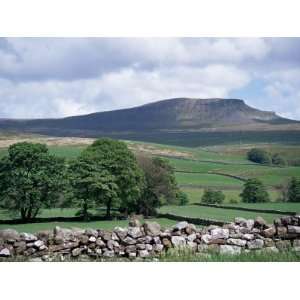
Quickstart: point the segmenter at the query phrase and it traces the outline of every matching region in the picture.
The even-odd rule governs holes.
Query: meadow
[[[246,154],[247,150],[258,145],[250,144],[238,144],[200,147],[170,146],[160,144],[126,141],[132,150],[136,152],[145,151],[149,154],[165,157],[169,160],[175,171],[176,179],[180,187],[188,196],[189,204],[185,206],[164,206],[159,209],[159,213],[170,213],[182,216],[214,219],[229,222],[238,216],[246,218],[254,218],[259,214],[255,212],[243,211],[236,209],[225,209],[199,206],[194,204],[200,202],[205,188],[221,189],[225,195],[224,205],[230,206],[290,211],[300,211],[300,203],[288,203],[280,202],[281,196],[280,187],[285,185],[292,176],[300,176],[300,167],[294,166],[277,167],[256,164],[247,160]],[[69,228],[74,227],[86,228],[90,227],[110,229],[116,226],[127,226],[127,220],[114,220],[110,221],[74,222],[58,222],[8,225],[10,227],[23,231],[33,232],[39,230],[52,228],[56,225]],[[240,195],[244,182],[247,178],[259,178],[267,187],[271,199],[271,203],[261,203],[253,204],[241,203]],[[86,146],[81,144],[73,145],[50,145],[49,149],[52,154],[69,159],[75,159]],[[269,150],[280,153],[289,159],[300,153],[300,145],[261,144]],[[76,207],[68,209],[44,209],[39,216],[43,218],[52,217],[73,217],[77,211]],[[163,218],[153,219],[165,227],[171,226],[177,222]],[[282,215],[271,213],[258,213],[269,222]],[[3,209],[0,213],[0,220],[5,220],[17,217],[10,215]],[[3,147],[0,151],[0,157],[8,152]],[[0,228],[8,228],[3,223]],[[100,212],[92,211],[96,215]]]

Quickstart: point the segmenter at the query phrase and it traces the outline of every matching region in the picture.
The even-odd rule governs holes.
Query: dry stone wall
[[[287,251],[300,251],[300,215],[283,217],[275,220],[273,225],[269,225],[260,217],[254,220],[250,219],[236,218],[234,222],[220,226],[215,225],[199,228],[185,221],[181,221],[170,229],[162,229],[158,223],[152,222],[146,222],[142,225],[136,220],[130,221],[128,228],[117,227],[110,231],[98,229],[68,229],[57,227],[52,231],[40,231],[35,234],[25,233],[19,233],[12,229],[0,230],[0,258],[21,259],[50,261],[58,258],[62,260],[72,258],[80,260],[84,258],[111,258],[116,257],[139,258],[155,257],[172,248],[187,248],[196,253],[211,252],[236,255],[243,252],[258,251],[268,251],[272,252]]]

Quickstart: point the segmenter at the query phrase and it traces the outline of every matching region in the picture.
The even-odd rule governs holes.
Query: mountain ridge
[[[172,134],[176,132],[182,133],[181,136],[189,132],[245,132],[250,131],[254,132],[269,131],[296,131],[300,133],[300,122],[281,117],[274,112],[260,110],[247,105],[245,101],[241,99],[221,98],[210,98],[206,99],[196,98],[173,98],[154,102],[135,107],[94,113],[83,115],[52,119],[9,120],[5,119],[0,120],[0,129],[5,130],[12,130],[29,133],[36,133],[57,136],[84,136],[88,137],[107,136],[111,136],[119,138],[136,139],[135,137],[151,140],[151,135]]]

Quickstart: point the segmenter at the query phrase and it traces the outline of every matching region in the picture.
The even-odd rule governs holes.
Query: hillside
[[[177,139],[184,133],[192,136],[197,139],[194,135],[201,134],[209,137],[219,133],[227,134],[234,131],[233,136],[242,134],[241,132],[249,132],[265,131],[270,132],[271,137],[275,132],[290,131],[296,131],[296,137],[300,132],[300,122],[295,121],[283,118],[277,115],[273,112],[262,111],[248,106],[243,100],[237,99],[203,99],[175,98],[156,102],[132,108],[105,112],[101,112],[85,115],[56,119],[16,120],[0,120],[0,129],[5,130],[11,130],[61,136],[81,136],[96,137],[100,135],[113,136],[120,138],[136,139],[150,141],[159,141],[155,138],[159,138],[165,139],[164,135],[168,134],[167,140],[171,137]],[[237,139],[241,139],[240,135]]]

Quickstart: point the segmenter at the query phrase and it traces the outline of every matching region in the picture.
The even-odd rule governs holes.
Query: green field
[[[249,162],[246,157],[247,150],[258,145],[250,145],[240,144],[199,147],[169,146],[158,144],[127,141],[131,148],[143,146],[151,152],[151,149],[156,151],[154,155],[168,156],[169,161],[174,168],[177,181],[180,187],[189,196],[189,206],[165,206],[159,209],[161,213],[170,213],[184,216],[215,219],[226,221],[232,221],[235,217],[256,218],[257,212],[247,212],[234,209],[223,209],[197,206],[192,203],[200,203],[204,188],[215,188],[223,191],[225,195],[225,204],[228,205],[253,208],[274,209],[289,211],[300,211],[300,203],[287,203],[277,202],[281,196],[278,186],[284,184],[293,176],[300,176],[300,167],[291,166],[283,167],[265,166]],[[110,229],[118,225],[127,227],[127,221],[99,221],[87,223],[77,222],[38,223],[17,225],[0,225],[0,229],[10,227],[22,231],[34,232],[43,229],[49,229],[57,225],[64,227],[80,227],[84,228],[91,227]],[[245,179],[258,177],[267,187],[272,203],[249,204],[241,203],[239,195],[242,190]],[[295,159],[300,153],[300,145],[261,144],[271,152],[280,153],[290,160]],[[70,159],[76,158],[86,146],[63,145],[65,146],[49,146],[50,152],[56,155]],[[73,217],[78,209],[44,209],[39,217]],[[271,222],[280,215],[265,213],[259,215]],[[156,219],[163,226],[170,226],[177,222],[165,219]],[[5,220],[15,217],[2,210],[0,214],[0,219]],[[172,155],[172,151],[183,153],[184,159]],[[7,153],[7,149],[0,149],[0,157]],[[93,214],[102,214],[98,210]],[[231,200],[238,203],[230,204]],[[230,177],[236,175],[239,179]],[[168,150],[167,155],[164,150]]]
[[[86,228],[103,229],[112,230],[115,226],[128,227],[128,220],[117,220],[115,221],[102,221],[80,222],[54,222],[36,223],[22,224],[12,225],[0,224],[0,229],[10,228],[15,229],[20,232],[28,232],[32,233],[36,232],[40,230],[52,230],[55,226],[59,226],[65,228]],[[158,222],[161,226],[166,228],[173,226],[177,222],[172,220],[161,218],[157,219],[148,219],[148,221],[154,221]]]
[[[181,189],[188,195],[190,204],[195,203],[200,203],[204,190],[203,188],[187,187],[182,187]],[[246,203],[240,203],[240,194],[242,191],[242,189],[228,189],[224,190],[223,188],[223,192],[225,196],[224,204],[229,204],[231,200],[234,200],[234,202],[239,202],[238,204],[241,205],[249,205]],[[277,201],[280,196],[280,195],[279,191],[271,189],[268,191],[272,202],[273,202]],[[257,203],[253,204],[248,204],[251,205],[257,206],[262,205],[271,206],[279,204],[285,206],[288,204],[284,203]],[[235,204],[231,204],[235,206],[237,205]],[[293,203],[289,204],[287,205],[293,205],[291,204]]]
[[[225,209],[209,207],[205,207],[194,205],[187,205],[185,206],[165,206],[161,207],[159,211],[162,213],[168,213],[176,215],[197,218],[212,219],[230,222],[234,220],[235,217],[242,217],[247,219],[251,219],[255,218],[259,216],[263,217],[268,222],[272,223],[274,219],[282,217],[282,215],[273,214],[269,213],[262,213],[243,211],[238,210],[234,209]]]

